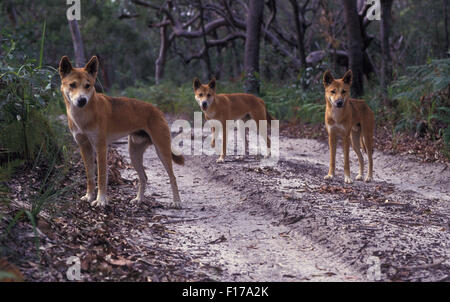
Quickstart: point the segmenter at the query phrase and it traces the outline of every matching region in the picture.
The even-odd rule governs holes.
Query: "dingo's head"
[[[216,79],[212,78],[210,82],[207,84],[203,85],[198,78],[195,78],[193,82],[193,87],[195,95],[195,98],[197,102],[203,111],[206,111],[210,105],[211,105],[214,100],[216,92]]]
[[[68,57],[64,56],[61,60],[59,66],[59,71],[61,79],[61,92],[69,103],[71,105],[81,108],[87,105],[95,91],[94,86],[98,69],[98,60],[96,56],[92,57],[85,67],[81,68],[73,68]]]
[[[347,100],[350,96],[350,91],[352,80],[352,71],[350,70],[347,71],[342,79],[334,79],[334,78],[328,69],[324,74],[323,78],[323,82],[325,89],[325,97],[327,101],[330,105],[339,108],[343,108]]]

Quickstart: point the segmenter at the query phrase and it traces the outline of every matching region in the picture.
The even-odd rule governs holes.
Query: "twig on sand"
[[[163,224],[181,223],[194,221],[206,219],[213,218],[217,217],[219,215],[213,215],[211,216],[207,216],[195,218],[187,219],[181,219],[169,220],[165,222],[160,222]]]

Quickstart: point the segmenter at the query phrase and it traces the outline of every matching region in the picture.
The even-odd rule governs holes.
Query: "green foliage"
[[[50,122],[47,115],[51,106],[48,105],[57,98],[57,94],[53,88],[51,81],[54,73],[52,70],[39,68],[35,66],[35,60],[24,57],[21,59],[14,56],[15,43],[11,41],[11,46],[8,50],[4,44],[5,57],[0,62],[0,84],[2,88],[0,91],[0,119],[1,123],[0,128],[0,164],[9,163],[17,159],[22,159],[30,163],[34,161],[38,155],[42,153],[49,154],[53,152],[57,145],[55,136],[50,126]]]
[[[0,60],[0,198],[1,202],[9,202],[7,196],[8,190],[5,183],[12,175],[16,169],[23,167],[32,170],[39,165],[42,176],[40,189],[29,198],[30,208],[19,210],[15,216],[10,222],[5,232],[0,239],[4,240],[16,223],[21,219],[27,217],[32,225],[35,233],[36,253],[39,249],[39,238],[36,228],[36,220],[39,214],[49,203],[57,201],[59,196],[65,193],[68,188],[60,190],[59,186],[67,170],[54,168],[67,160],[65,140],[60,123],[55,119],[55,114],[60,112],[58,107],[61,102],[61,98],[52,81],[56,71],[41,66],[45,35],[45,23],[42,36],[39,62],[16,50],[16,43],[12,40],[2,45],[4,55]]]
[[[172,82],[167,81],[159,85],[154,85],[152,86],[141,83],[134,87],[129,87],[119,93],[122,96],[139,99],[151,103],[155,105],[164,112],[179,113],[189,113],[194,111],[198,107],[193,96],[192,86],[187,84],[183,85],[177,85]]]
[[[310,123],[316,123],[323,122],[323,120],[325,109],[325,104],[323,100],[323,91],[321,91],[316,87],[312,87],[306,90],[302,88],[302,83],[300,80],[295,84],[280,86],[265,85],[262,95],[261,95],[267,105],[270,112],[275,115],[278,119],[283,120],[300,119],[300,121]]]
[[[426,123],[428,130],[443,137],[448,152],[450,149],[450,120],[449,116],[450,100],[450,59],[441,59],[439,60],[429,60],[428,64],[424,65],[408,67],[405,75],[392,85],[391,90],[391,97],[398,99],[399,103],[396,110],[400,113],[400,118],[397,124],[397,130],[416,130],[418,123]]]

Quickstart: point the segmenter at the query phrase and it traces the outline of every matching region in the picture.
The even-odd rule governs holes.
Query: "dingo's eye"
[[[210,96],[211,98],[211,94],[207,94],[208,99]]]
[[[331,93],[334,94],[337,92],[334,90],[332,90]]]
[[[200,92],[199,97],[203,97],[203,93],[201,93]]]
[[[72,82],[74,83],[70,83],[70,87],[72,88],[76,88],[76,82]]]
[[[346,92],[346,90],[342,90],[342,94],[345,94]]]
[[[90,88],[90,84],[86,84],[85,87],[85,89],[89,89]]]

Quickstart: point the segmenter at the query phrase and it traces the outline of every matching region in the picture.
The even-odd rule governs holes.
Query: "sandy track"
[[[449,278],[449,188],[450,173],[448,166],[436,164],[422,164],[400,157],[375,153],[375,182],[369,184],[357,182],[351,185],[343,185],[342,154],[338,149],[337,176],[332,182],[325,182],[322,177],[327,173],[328,153],[326,145],[313,140],[281,138],[281,160],[277,165],[269,168],[260,166],[260,161],[250,156],[241,161],[230,157],[222,166],[215,163],[216,157],[200,156],[187,157],[185,167],[174,166],[183,203],[182,211],[165,208],[155,209],[161,224],[168,228],[168,235],[157,242],[167,248],[184,252],[201,265],[200,269],[212,279],[222,281],[304,281],[367,280],[367,271],[371,266],[370,257],[375,256],[380,262],[381,280],[444,280]],[[152,146],[145,154],[145,166],[149,181],[146,194],[166,205],[172,200],[167,176]],[[134,240],[153,245],[155,234],[144,230]],[[134,169],[122,170],[122,177],[136,179]],[[119,145],[118,150],[129,161],[126,145]],[[354,173],[357,169],[353,153],[351,169]],[[149,222],[148,229],[152,227],[153,222]]]

